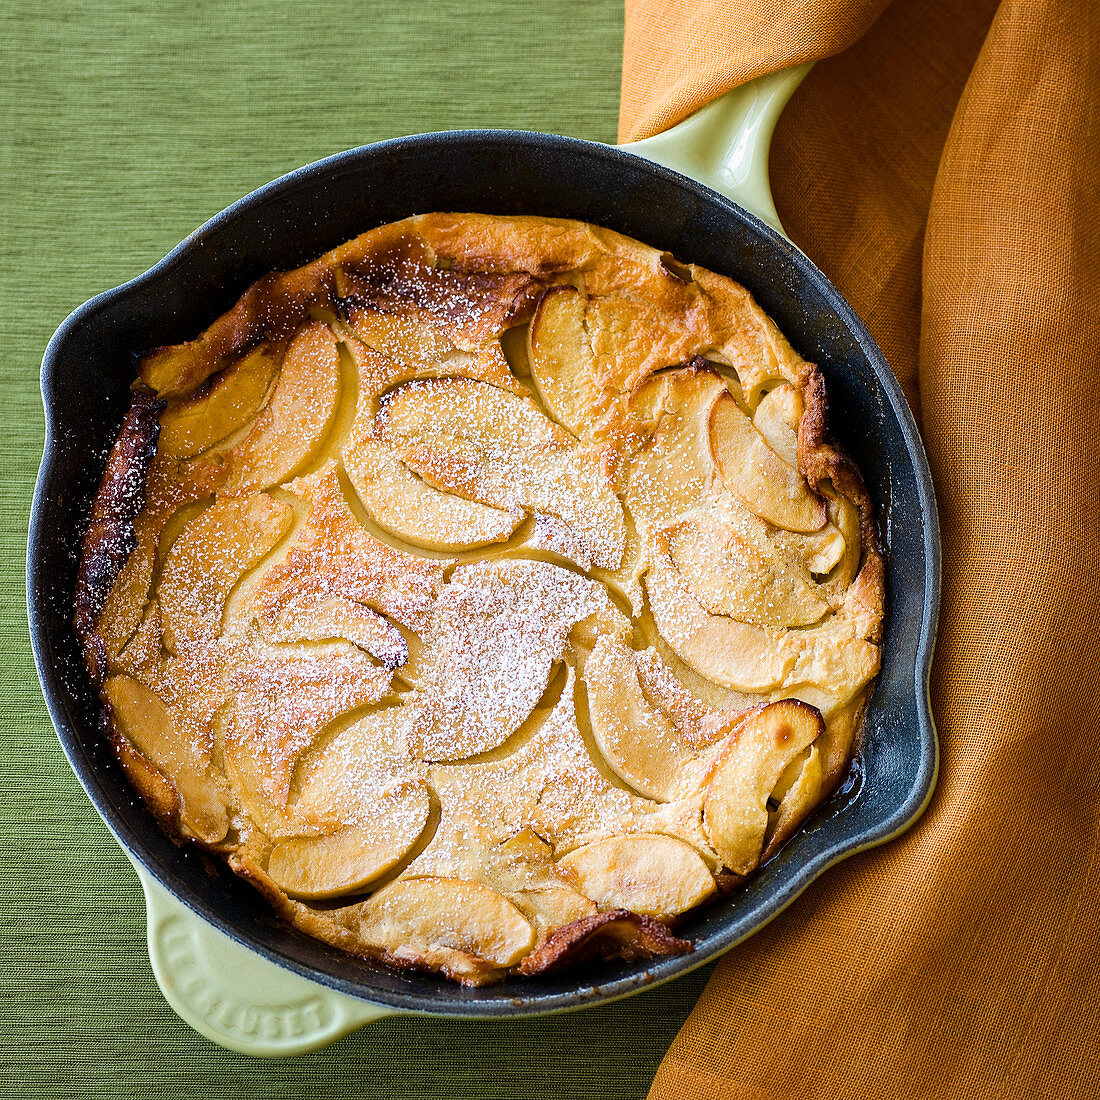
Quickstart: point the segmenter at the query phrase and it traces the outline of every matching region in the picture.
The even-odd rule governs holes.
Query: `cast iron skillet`
[[[512,131],[458,131],[386,141],[335,156],[287,175],[239,201],[200,228],[148,273],[89,301],[64,322],[47,347],[41,375],[48,434],[33,504],[28,547],[28,601],[32,640],[45,697],[65,752],[92,801],[127,852],[179,901],[247,948],[334,990],[396,1010],[467,1016],[512,1016],[574,1009],[613,999],[697,967],[746,937],[785,907],[822,871],[845,855],[893,837],[917,817],[930,795],[936,771],[936,740],[928,709],[928,677],[938,600],[938,529],[931,481],[915,425],[895,378],[864,326],[814,265],[774,230],[726,198],[668,169],[613,147],[567,138]],[[882,666],[867,717],[860,776],[823,806],[782,852],[733,897],[691,918],[682,933],[695,941],[695,953],[647,962],[601,964],[590,969],[474,989],[352,958],[281,924],[251,887],[224,868],[170,842],[133,794],[98,727],[98,708],[70,624],[76,564],[88,506],[127,404],[135,353],[191,338],[231,305],[252,280],[271,270],[293,268],[375,225],[435,210],[559,216],[598,223],[731,277],[746,285],[803,356],[821,366],[829,391],[833,430],[863,472],[876,507],[886,553],[888,610]]]

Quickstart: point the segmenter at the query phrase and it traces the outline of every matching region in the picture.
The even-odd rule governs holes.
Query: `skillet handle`
[[[155,978],[169,1006],[196,1031],[221,1046],[248,1055],[268,1057],[293,1056],[323,1048],[363,1024],[395,1014],[391,1010],[344,996],[286,970],[238,944],[195,914],[168,893],[144,868],[135,865],[146,897],[149,953]]]
[[[789,99],[814,64],[810,62],[763,76],[728,92],[663,133],[619,146],[692,178],[738,203],[785,236],[771,193],[768,171],[769,147],[776,122]]]

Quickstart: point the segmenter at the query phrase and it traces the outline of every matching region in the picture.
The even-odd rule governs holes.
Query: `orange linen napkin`
[[[825,55],[795,97],[777,130],[771,165],[778,209],[787,229],[861,313],[884,348],[921,418],[941,507],[945,585],[932,691],[943,754],[938,790],[924,818],[904,837],[834,868],[771,925],[725,958],[659,1069],[650,1100],[1100,1096],[1100,272],[1100,5],[1094,0],[897,0],[887,8],[873,0],[695,0],[628,0],[621,137],[639,137],[661,129],[725,89],[766,70]]]

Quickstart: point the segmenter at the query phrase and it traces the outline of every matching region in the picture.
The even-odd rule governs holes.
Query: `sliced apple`
[[[840,614],[809,630],[792,633],[791,640],[798,648],[798,657],[784,685],[784,692],[805,700],[818,708],[828,720],[839,707],[848,703],[878,671],[881,659],[881,647],[862,636],[859,622]]]
[[[877,670],[880,658],[879,647],[858,634],[857,624],[842,616],[830,616],[810,628],[785,630],[754,626],[722,615],[711,615],[696,598],[683,577],[674,567],[658,539],[645,583],[654,624],[663,639],[683,662],[714,683],[743,692],[766,693],[782,688],[803,696],[808,689],[814,703],[829,711],[849,699]]]
[[[225,492],[240,493],[272,487],[292,476],[319,448],[335,413],[340,390],[340,370],[337,340],[330,329],[319,321],[305,324],[290,343],[270,399],[249,433],[230,453],[231,471],[225,486]]]
[[[480,866],[479,848],[499,845],[519,830],[532,829],[554,846],[572,847],[582,842],[577,835],[598,828],[617,831],[636,813],[654,809],[654,804],[611,784],[598,768],[579,729],[574,704],[575,673],[568,667],[563,691],[549,713],[539,709],[533,716],[529,736],[521,737],[511,751],[474,763],[433,766],[429,777],[440,798],[442,813],[438,832],[412,869],[430,874],[452,874],[457,872],[437,869],[471,863]]]
[[[745,502],[753,513],[784,529],[807,533],[819,530],[825,525],[827,517],[824,501],[812,492],[797,468],[790,465],[771,449],[733,398],[726,393],[714,404],[710,424],[710,442],[716,464],[725,484]]]
[[[628,645],[632,635],[632,625],[630,619],[609,600],[607,605],[576,624],[569,634],[572,645],[584,651],[591,650],[599,638],[604,636],[610,639]]]
[[[695,757],[696,751],[666,714],[650,703],[640,682],[635,652],[629,647],[601,637],[585,663],[584,678],[587,689],[589,714],[593,736],[611,769],[637,791],[650,798],[664,802],[675,797],[683,772]]]
[[[707,513],[674,525],[665,532],[671,562],[687,583],[691,591],[707,611],[759,626],[783,628],[808,625],[820,620],[829,610],[828,604],[820,598],[809,579],[771,553],[767,539],[753,538],[752,533]]]
[[[791,835],[809,813],[821,801],[824,779],[823,762],[818,743],[814,743],[810,749],[794,759],[781,776],[772,794],[772,800],[779,803],[778,809],[770,819],[761,856],[761,862],[768,860]]]
[[[695,308],[694,286],[679,284],[688,299],[677,303],[684,310],[651,308],[628,290],[623,294],[597,292],[587,303],[585,324],[597,374],[597,382],[605,388],[629,393],[656,371],[687,362],[711,342],[709,330],[697,323],[703,318]],[[662,276],[666,297],[663,305],[672,305],[672,299],[679,296]]]
[[[765,394],[753,414],[753,424],[771,449],[791,467],[798,469],[798,429],[803,410],[803,403],[800,391],[789,383],[781,383]]]
[[[208,843],[216,843],[225,837],[229,825],[227,805],[222,787],[197,749],[177,731],[163,701],[149,688],[129,676],[114,676],[105,682],[103,689],[116,729],[171,782],[181,802],[180,816],[182,823],[198,838]]]
[[[442,551],[472,548],[506,540],[522,519],[524,513],[518,508],[506,510],[441,491],[414,475],[396,456],[386,444],[367,438],[352,438],[342,452],[345,468],[365,509],[379,526],[411,544]]]
[[[363,605],[343,597],[307,592],[280,605],[269,605],[261,612],[261,627],[267,640],[274,643],[344,639],[364,650],[392,671],[408,661],[408,645],[400,631],[382,616]]]
[[[625,502],[644,543],[659,529],[669,525],[695,504],[714,478],[715,469],[708,441],[708,426],[715,403],[727,392],[724,381],[715,372],[699,370],[677,373],[674,379],[656,379],[647,384],[648,396],[642,391],[638,396],[639,405],[656,396],[662,400],[652,440],[631,461],[627,477]]]
[[[442,588],[447,569],[453,562],[447,559],[425,557],[392,547],[371,535],[356,518],[343,491],[338,466],[330,461],[315,473],[294,481],[287,487],[308,504],[308,512],[285,556],[266,571],[249,594],[250,602],[264,616],[275,616],[286,601],[337,596],[368,606],[419,634],[427,629],[436,596]]]
[[[574,850],[558,861],[559,872],[583,893],[603,908],[624,908],[643,915],[666,918],[681,913],[709,899],[716,893],[715,881],[701,855],[691,846],[672,837],[656,834],[629,834],[602,839]]]
[[[456,351],[455,345],[444,327],[428,318],[410,316],[408,311],[385,312],[366,305],[352,304],[346,310],[347,324],[356,337],[369,347],[397,362],[421,365],[439,363]]]
[[[410,756],[407,740],[405,715],[401,707],[387,707],[369,713],[308,750],[299,758],[292,788],[294,810],[306,817],[321,822],[335,820],[361,825],[369,825],[377,816],[376,803],[392,799],[396,792],[421,785],[424,771]]]
[[[546,418],[532,401],[482,382],[454,377],[412,381],[385,394],[375,421],[375,435],[389,443],[403,463],[433,485],[476,501],[506,510],[518,507],[557,517],[585,540],[597,567],[616,569],[622,561],[625,530],[622,508],[595,455],[579,447],[569,434]]]
[[[488,966],[501,969],[515,964],[534,945],[535,933],[530,923],[513,903],[493,889],[477,883],[450,878],[429,877],[399,880],[384,887],[358,908],[358,932],[363,942],[406,961],[474,978]]]
[[[590,570],[593,564],[590,549],[585,540],[575,531],[555,516],[536,515],[529,534],[524,544],[534,550],[542,550],[575,563],[583,569]]]
[[[597,913],[597,905],[578,891],[562,883],[557,883],[536,887],[513,890],[510,897],[518,907],[543,930],[556,928]]]
[[[275,352],[268,344],[261,344],[230,365],[190,396],[177,402],[170,402],[160,417],[161,429],[157,452],[182,458],[192,457],[208,450],[237,431],[259,410],[277,368]]]
[[[134,633],[119,654],[111,658],[110,665],[112,672],[120,672],[129,674],[142,681],[148,681],[148,672],[156,668],[162,656],[163,638],[163,624],[158,602],[154,597],[147,606],[144,617]]]
[[[553,848],[528,826],[521,829],[485,851],[483,866],[493,886],[502,891],[541,929],[556,926],[596,912],[596,905],[581,893],[561,882],[553,871]]]
[[[737,874],[747,874],[758,865],[768,823],[768,800],[787,767],[823,733],[825,728],[819,711],[805,703],[789,699],[766,705],[750,716],[730,743],[707,787],[703,809],[704,826],[713,847],[728,869]]]
[[[561,658],[572,626],[611,604],[605,590],[598,583],[546,562],[508,559],[458,567],[436,603],[432,627],[419,658],[415,692],[408,700],[419,753],[424,760],[453,761],[498,747],[526,719],[546,689],[553,664]]]
[[[714,708],[692,693],[681,679],[681,675],[691,673],[673,655],[672,659],[681,667],[676,673],[654,647],[636,653],[635,661],[639,680],[646,699],[670,719],[686,743],[696,748],[705,747],[726,734],[731,715],[728,710]]]
[[[400,863],[423,833],[430,814],[431,800],[425,787],[403,789],[390,798],[380,800],[375,804],[376,818],[370,823],[346,827],[330,835],[296,837],[277,841],[269,856],[267,871],[274,882],[289,896],[310,899],[326,899],[361,891]]]
[[[596,363],[585,326],[586,297],[572,285],[552,286],[541,299],[528,330],[528,358],[532,377],[544,404],[554,418],[576,436],[585,436],[592,425],[594,411],[600,407],[602,392],[596,380]]]
[[[245,497],[223,500],[211,506],[186,525],[173,544],[165,562],[157,592],[163,618],[165,645],[174,653],[178,654],[197,645],[208,644],[220,634],[227,598],[238,580],[278,543],[290,526],[293,511],[288,505],[263,493]]]
[[[656,628],[677,656],[703,676],[723,686],[745,692],[760,693],[779,688],[795,664],[798,650],[781,635],[770,634],[765,629],[724,616],[709,614],[696,598],[683,577],[672,565],[666,553],[657,548],[644,582]]]
[[[822,570],[822,574],[829,573],[829,582],[839,591],[848,587],[856,576],[859,568],[863,544],[862,540],[859,507],[848,498],[835,492],[829,502],[829,510],[832,521],[840,537],[839,553],[833,553],[810,566],[812,571]]]
[[[821,532],[806,536],[801,536],[802,541],[798,548],[799,555],[814,578],[825,578],[845,557],[848,552],[848,545],[841,531],[829,523]]]
[[[315,823],[311,820],[300,820],[294,812],[270,793],[267,786],[267,758],[262,746],[235,736],[234,715],[229,721],[223,749],[223,756],[226,774],[234,793],[247,817],[268,837],[275,838],[296,836]]]
[[[287,805],[293,770],[299,758],[330,723],[350,711],[379,701],[389,688],[393,674],[356,649],[344,646],[327,653],[313,648],[302,654],[291,652],[268,653],[238,666],[229,680],[236,699],[236,736],[250,743],[263,757],[266,770],[265,789],[278,805]]]

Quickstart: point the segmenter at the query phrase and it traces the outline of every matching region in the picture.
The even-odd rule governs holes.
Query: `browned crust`
[[[882,611],[884,602],[885,572],[873,506],[863,478],[853,461],[836,447],[828,433],[829,411],[827,393],[823,376],[814,366],[809,372],[802,389],[804,408],[798,431],[798,459],[800,471],[816,492],[822,482],[830,482],[837,492],[851,500],[859,509],[862,556],[859,572],[852,584],[857,586],[863,600],[876,608],[880,626],[869,640],[880,643]]]
[[[81,557],[74,596],[74,631],[84,647],[85,659],[93,684],[100,685],[106,673],[106,656],[102,640],[95,631],[95,622],[119,573],[136,544],[134,521],[145,505],[146,475],[155,454],[160,427],[158,416],[166,404],[142,389],[135,389],[117,438],[110,451],[104,473],[92,504],[89,522],[83,537]]]
[[[618,959],[629,961],[686,953],[695,950],[691,941],[675,937],[665,925],[655,918],[623,909],[616,909],[579,918],[552,931],[522,962],[516,971],[521,975],[532,976],[552,971],[559,971],[596,958],[605,960]]]
[[[152,763],[125,738],[118,731],[108,707],[104,706],[101,711],[100,722],[101,729],[113,745],[118,759],[129,780],[168,836],[178,843],[181,839],[179,825],[182,803],[174,786]]]
[[[835,489],[858,506],[861,520],[861,534],[866,554],[880,555],[878,533],[874,520],[871,501],[861,474],[851,459],[836,447],[828,433],[829,412],[827,392],[823,376],[814,366],[808,374],[803,387],[804,411],[799,424],[798,437],[798,458],[800,471],[816,491],[822,481],[830,481]]]
[[[215,373],[227,358],[237,356],[265,340],[276,343],[289,338],[313,309],[331,302],[334,284],[333,271],[323,259],[290,272],[271,274],[260,279],[244,293],[233,308],[219,318],[196,340],[155,349],[141,361],[139,371],[142,381],[160,395],[182,396],[193,392]]]

